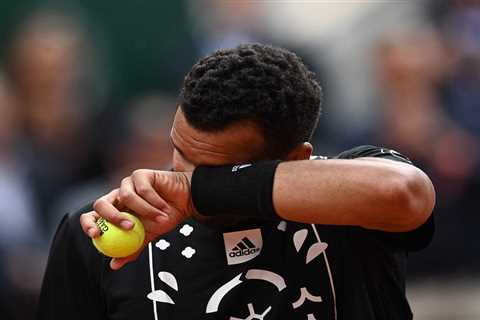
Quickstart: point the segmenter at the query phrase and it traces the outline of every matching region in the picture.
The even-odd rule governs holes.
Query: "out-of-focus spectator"
[[[17,142],[17,153],[27,168],[30,182],[35,192],[37,206],[40,213],[39,222],[48,224],[50,204],[60,196],[66,187],[83,180],[99,172],[95,162],[94,145],[95,129],[89,122],[94,111],[92,107],[95,103],[93,94],[89,87],[93,77],[90,67],[91,59],[87,41],[78,22],[67,16],[53,11],[39,11],[30,17],[16,35],[9,51],[9,72],[18,106],[17,108],[21,135]]]
[[[33,314],[32,308],[18,308],[20,303],[34,304],[40,285],[40,281],[46,259],[43,255],[45,249],[42,235],[37,228],[32,193],[21,164],[17,159],[13,151],[13,142],[17,133],[17,123],[15,113],[16,103],[11,91],[5,79],[1,76],[0,81],[0,196],[2,203],[0,210],[1,223],[0,228],[0,313],[3,319],[15,319],[32,318]]]
[[[134,99],[127,105],[124,117],[125,126],[123,136],[110,150],[110,152],[107,156],[107,160],[116,170],[117,178],[123,177],[136,169],[141,168],[161,169],[165,170],[171,168],[171,156],[173,151],[170,139],[170,132],[172,120],[177,107],[176,99],[165,94],[159,93],[150,93],[150,94],[138,97]]]
[[[403,34],[403,36],[391,36],[383,44],[379,52],[379,69],[383,92],[382,108],[383,118],[378,136],[381,143],[397,147],[411,157],[428,172],[434,181],[437,191],[436,217],[438,222],[438,232],[433,244],[424,252],[412,261],[413,271],[437,274],[456,272],[470,268],[479,262],[470,255],[475,248],[468,233],[470,225],[476,225],[471,213],[473,209],[465,198],[478,171],[479,163],[479,153],[478,140],[462,125],[453,119],[446,109],[445,102],[439,92],[439,88],[458,71],[459,63],[458,57],[446,44],[441,36],[434,30]],[[445,252],[449,252],[450,259],[444,260]],[[437,266],[433,271],[430,266],[433,264]],[[469,117],[476,117],[473,112]]]
[[[480,144],[480,118],[478,115],[480,111],[480,60],[480,1],[476,0],[468,1],[450,1],[450,10],[446,15],[440,26],[440,30],[444,33],[445,42],[448,44],[458,60],[455,70],[447,80],[443,88],[442,97],[444,101],[445,110],[452,119],[454,121],[476,139],[476,145]]]
[[[117,122],[116,128],[108,128],[109,133],[105,133],[107,142],[104,148],[103,160],[108,170],[102,175],[67,190],[63,196],[57,198],[52,210],[56,218],[49,229],[51,235],[61,217],[67,212],[77,209],[94,200],[114,187],[118,185],[123,177],[130,175],[133,170],[141,168],[161,169],[166,170],[170,169],[171,163],[172,147],[170,141],[170,127],[176,108],[175,99],[164,94],[152,93],[147,95],[138,97],[131,101],[116,118]]]
[[[16,106],[14,99],[5,80],[0,77],[0,188],[0,199],[8,199],[8,201],[2,201],[2,206],[0,210],[0,215],[2,218],[2,223],[0,226],[0,243],[3,249],[11,247],[14,245],[30,244],[39,240],[35,224],[34,206],[32,200],[32,191],[29,187],[21,163],[18,162],[14,153],[12,144],[17,133],[17,123],[14,111]]]
[[[379,52],[379,68],[383,97],[381,112],[384,116],[381,132],[384,132],[383,139],[410,154],[414,158],[421,161],[431,161],[433,152],[443,133],[449,133],[453,128],[447,117],[443,114],[439,100],[436,94],[436,86],[443,80],[453,67],[446,49],[438,36],[431,32],[408,34],[400,36],[391,36],[382,45]]]
[[[231,2],[219,0],[208,0],[200,1],[190,0],[189,3],[192,18],[195,24],[196,38],[196,43],[199,47],[199,52],[202,56],[222,48],[232,48],[241,43],[254,42],[258,42],[265,37],[260,34],[261,26],[259,13],[255,3],[247,1],[240,2]]]
[[[477,211],[480,204],[479,192],[480,188],[480,40],[480,0],[449,0],[447,4],[449,9],[439,23],[439,29],[442,33],[445,41],[449,46],[458,60],[454,71],[439,90],[442,100],[442,106],[452,121],[464,131],[472,142],[466,145],[453,139],[452,143],[456,143],[463,147],[460,151],[472,162],[472,169],[455,181],[453,181],[457,185],[461,183],[461,192],[453,193],[454,199],[447,208],[450,212],[459,216],[455,236],[459,236],[465,241],[458,250],[463,253],[462,259],[457,259],[457,264],[461,265],[464,270],[470,273],[480,274],[480,255],[471,253],[480,251],[480,245],[477,228],[480,223],[480,216]],[[453,160],[445,152],[444,157],[437,160],[450,164]],[[451,180],[443,182],[452,185]]]

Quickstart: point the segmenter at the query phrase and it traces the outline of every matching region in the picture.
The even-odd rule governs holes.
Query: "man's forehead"
[[[258,158],[258,154],[264,149],[264,140],[258,129],[254,126],[246,123],[231,126],[219,131],[210,132],[199,130],[190,125],[180,109],[176,113],[171,132],[171,140],[177,150],[182,153],[190,159],[193,157],[206,156],[215,158],[222,162],[230,160],[235,162],[245,160],[254,160],[251,158]]]

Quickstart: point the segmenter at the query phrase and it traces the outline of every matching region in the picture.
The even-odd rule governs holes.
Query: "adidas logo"
[[[223,234],[226,258],[228,265],[233,265],[243,263],[253,259],[258,256],[261,252],[263,246],[263,242],[262,238],[261,229],[257,228],[258,229],[252,229],[225,233]]]
[[[252,164],[244,164],[242,165],[237,165],[233,166],[231,171],[234,172],[240,171],[242,169],[252,166]]]
[[[261,250],[258,248],[246,237],[243,237],[241,241],[237,243],[237,244],[232,250],[229,254],[230,257],[237,257],[254,254]]]

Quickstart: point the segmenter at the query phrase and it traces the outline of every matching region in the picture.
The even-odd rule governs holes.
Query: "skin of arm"
[[[306,223],[333,225],[349,225],[391,232],[409,231],[418,227],[426,221],[432,212],[435,201],[435,193],[432,183],[425,173],[413,166],[402,162],[376,158],[359,158],[350,160],[299,161],[283,162],[279,164],[274,178],[273,201],[277,214],[284,219]]]
[[[429,178],[419,169],[411,165],[391,160],[375,158],[358,158],[337,160],[308,160],[288,161],[280,163],[274,177],[272,201],[275,209],[280,217],[286,220],[306,223],[332,225],[349,225],[390,232],[411,231],[424,223],[432,212],[435,200],[434,188]],[[195,209],[191,197],[191,186],[192,172],[174,172],[143,169],[133,171],[131,176],[124,179],[120,187],[97,200],[94,205],[94,211],[81,215],[80,220],[83,231],[92,238],[100,233],[95,221],[100,216],[125,229],[131,229],[133,225],[124,226],[125,218],[117,208],[131,208],[144,224],[146,232],[146,243],[171,230],[189,216],[204,219]],[[140,252],[125,258],[113,259],[110,264],[113,269],[119,269],[125,264],[136,259]]]

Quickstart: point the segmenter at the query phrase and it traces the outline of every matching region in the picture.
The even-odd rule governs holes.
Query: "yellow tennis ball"
[[[126,212],[121,212],[124,214],[134,223],[134,228],[128,231],[116,226],[103,218],[99,218],[96,225],[100,228],[101,234],[99,237],[93,238],[92,241],[97,250],[109,257],[119,258],[128,256],[139,250],[143,244],[145,235],[144,227],[140,220],[135,216]]]

